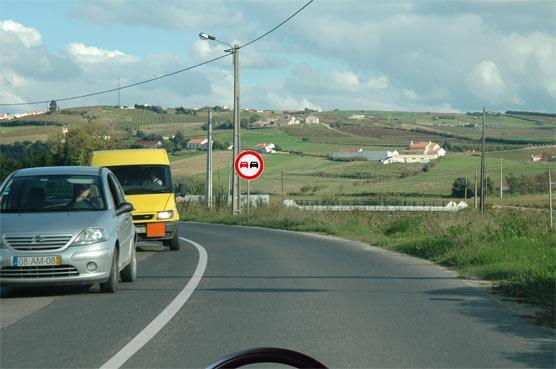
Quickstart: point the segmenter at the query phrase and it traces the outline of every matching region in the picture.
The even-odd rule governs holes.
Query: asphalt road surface
[[[57,288],[21,290],[3,288],[1,301],[0,367],[97,368],[124,358],[123,368],[201,368],[228,353],[252,347],[269,346],[283,347],[307,353],[332,368],[361,367],[434,367],[441,368],[540,367],[553,368],[555,364],[555,339],[553,330],[530,324],[483,291],[473,288],[454,274],[425,261],[348,241],[297,233],[242,227],[188,223],[181,226],[181,236],[197,243],[199,247],[184,240],[180,251],[173,252],[144,244],[140,253],[138,282],[120,285],[120,290],[113,294],[100,293],[97,287],[85,291],[73,288]],[[145,339],[145,332],[151,328],[151,339]],[[205,261],[201,256],[201,249],[206,251]]]

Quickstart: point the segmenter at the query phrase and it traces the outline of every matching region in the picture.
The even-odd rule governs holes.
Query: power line
[[[256,42],[265,37],[269,34],[273,32],[284,24],[286,23],[294,17],[312,3],[315,0],[310,0],[303,6],[283,21],[273,28],[268,31],[262,35],[247,43],[241,46],[240,47],[240,48],[244,48],[255,42]]]
[[[230,55],[229,53],[217,57],[185,68],[169,73],[138,82],[131,84],[122,86],[118,88],[114,88],[91,93],[70,97],[39,101],[19,103],[0,103],[0,106],[28,105],[48,103],[52,100],[58,101],[65,101],[78,99],[103,94],[133,87],[147,83],[164,78],[180,73],[196,68],[201,66],[224,58]]]
[[[52,99],[40,101],[16,103],[0,103],[0,106],[12,106],[31,105],[48,103],[52,100],[54,100],[58,102],[79,99],[104,94],[129,88],[148,83],[184,72],[219,60],[231,55],[231,51],[225,54],[202,62],[188,67],[177,70],[173,72],[162,75],[138,82],[116,88],[109,89],[86,94],[69,97]],[[279,24],[260,36],[239,47],[243,48],[256,42],[273,32],[286,23],[311,4],[315,0],[311,0]]]

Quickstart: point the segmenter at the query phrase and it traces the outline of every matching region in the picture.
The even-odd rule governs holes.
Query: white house
[[[401,154],[396,156],[391,157],[385,164],[394,163],[427,163],[438,158],[446,155],[446,151],[436,143],[431,142],[433,141],[423,142],[415,142],[411,141],[408,149],[403,150]]]
[[[275,120],[271,123],[271,125],[278,126],[284,126],[295,125],[300,124],[300,120],[294,117],[286,117],[286,118]]]
[[[319,122],[319,118],[313,115],[308,115],[310,116],[305,117],[304,121],[306,125],[307,124],[318,124]]]
[[[208,139],[204,138],[205,139],[196,138],[194,138],[187,141],[186,145],[186,149],[191,150],[206,150],[208,147]]]
[[[276,153],[275,146],[273,143],[260,143],[256,145],[254,149],[256,152],[263,153]]]

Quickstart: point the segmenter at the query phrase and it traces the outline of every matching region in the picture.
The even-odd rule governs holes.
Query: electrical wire
[[[48,103],[53,100],[57,102],[66,101],[84,98],[108,93],[133,87],[148,83],[184,72],[216,61],[224,58],[232,54],[232,50],[227,50],[225,54],[218,57],[207,60],[197,64],[162,75],[138,82],[118,87],[86,94],[69,97],[38,101],[15,103],[0,103],[0,106],[12,106],[31,105]],[[314,1],[315,0],[310,0],[303,6],[280,23],[265,33],[239,47],[239,49],[246,47],[254,43],[267,36],[289,21]]]
[[[232,54],[231,53],[227,53],[220,56],[176,71],[131,84],[122,86],[115,88],[100,91],[81,95],[63,98],[53,99],[55,102],[72,100],[94,96],[116,91],[133,87],[151,82],[193,69],[201,66],[224,58]],[[48,103],[52,100],[44,100],[42,101],[27,102],[17,103],[0,103],[0,106],[30,105]]]
[[[283,21],[279,24],[262,35],[245,44],[240,46],[239,49],[244,48],[255,42],[256,42],[273,32],[284,24],[286,23],[302,11],[314,1],[315,0],[310,0],[303,6]]]

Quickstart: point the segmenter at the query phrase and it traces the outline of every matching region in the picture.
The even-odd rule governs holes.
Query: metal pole
[[[474,208],[477,208],[478,206],[478,170],[479,169],[475,168],[475,178],[474,195]]]
[[[250,181],[247,181],[247,218],[249,222],[250,212]]]
[[[226,204],[228,204],[228,200],[229,201],[233,202],[233,198],[230,198],[232,185],[232,174],[233,168],[232,170],[233,163],[231,162],[229,167],[228,170],[228,188],[226,200]]]
[[[502,159],[500,159],[500,198],[503,198],[503,172]]]
[[[234,126],[233,161],[238,156],[240,148],[240,99],[239,76],[239,45],[235,44],[232,50],[234,70]],[[233,214],[237,214],[241,212],[240,189],[240,178],[234,170],[233,177],[232,202],[232,210]]]
[[[117,94],[118,102],[118,109],[121,105],[120,104],[120,77],[118,77],[118,96]]]
[[[483,107],[482,128],[481,141],[482,139],[481,154],[481,162],[480,185],[480,210],[481,214],[484,214],[485,204],[485,179],[486,181],[485,174],[485,113],[485,107]]]
[[[206,191],[206,205],[208,209],[212,209],[212,194],[213,196],[212,189],[212,141],[213,143],[212,134],[213,136],[212,127],[212,112],[210,108],[208,111],[207,133],[208,137],[207,163]]]
[[[284,202],[284,172],[282,168],[281,173],[281,193],[282,205]]]
[[[220,179],[220,171],[218,166],[217,171],[217,200],[217,207],[220,208],[222,204],[222,195]]]
[[[551,169],[549,166],[548,170],[549,186],[549,205],[550,221],[550,225],[552,229],[553,227],[553,212],[552,193],[552,188],[551,173]]]

